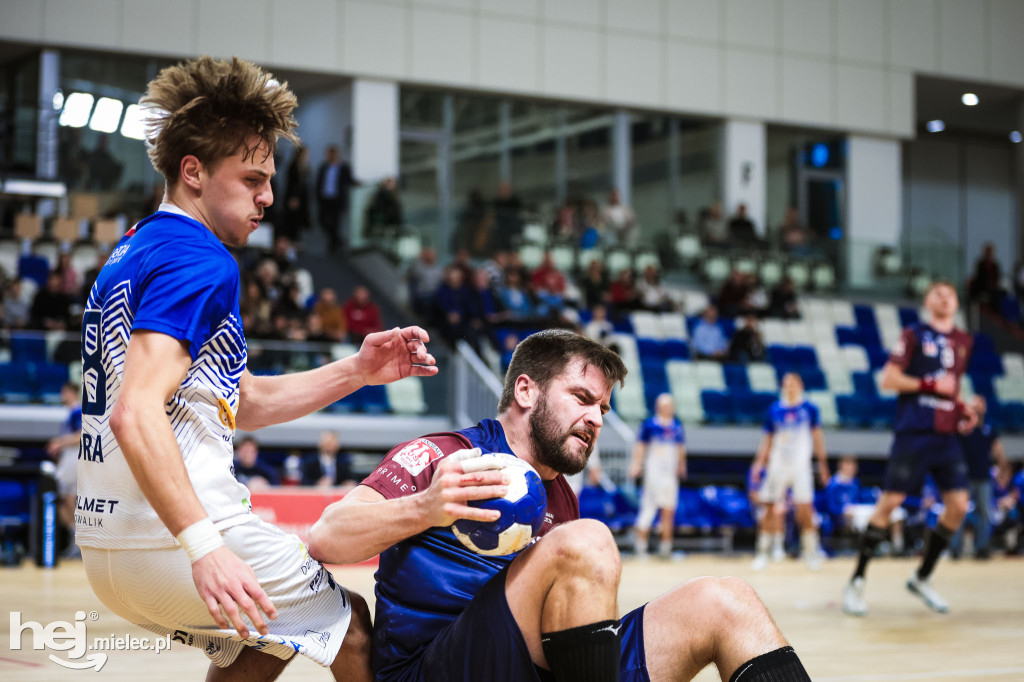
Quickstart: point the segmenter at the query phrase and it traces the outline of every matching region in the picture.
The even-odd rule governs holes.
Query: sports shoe
[[[757,571],[763,570],[767,567],[769,559],[767,555],[758,553],[755,557],[753,561],[751,566],[752,570]]]
[[[776,547],[772,549],[771,558],[772,562],[779,562],[783,561],[786,557],[786,553],[784,549],[780,547]]]
[[[845,614],[862,617],[867,615],[868,609],[864,596],[865,579],[862,577],[852,579],[847,585],[844,590],[842,609]]]
[[[820,571],[822,564],[822,559],[820,551],[814,551],[812,552],[808,552],[804,558],[807,565],[811,571]]]
[[[938,613],[947,614],[949,610],[947,601],[931,587],[930,580],[920,580],[915,572],[907,581],[906,586],[909,591],[922,599],[922,600],[929,608]]]

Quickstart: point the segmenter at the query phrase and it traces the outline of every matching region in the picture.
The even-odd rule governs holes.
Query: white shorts
[[[55,476],[58,486],[58,492],[61,497],[74,497],[77,493],[77,474],[78,448],[64,448],[57,463]]]
[[[251,636],[242,641],[236,631],[218,628],[196,589],[188,556],[181,548],[146,550],[108,550],[83,547],[82,554],[88,580],[98,598],[115,613],[130,622],[160,635],[170,634],[172,640],[201,649],[219,668],[232,665],[244,645],[285,660],[299,652],[326,667],[333,662],[340,648],[351,618],[351,597],[319,562],[311,559],[300,539],[258,519],[226,529],[222,534],[226,546],[252,568],[278,612],[277,620],[266,620],[270,633],[266,636],[259,635],[246,617]]]
[[[640,508],[635,526],[641,530],[649,530],[659,509],[675,509],[678,503],[679,489],[678,479],[673,476],[654,481],[645,480],[641,496]]]
[[[787,491],[792,491],[793,502],[797,504],[809,504],[813,502],[814,496],[813,473],[809,464],[801,466],[789,466],[769,467],[759,492],[759,503],[770,504],[781,502],[785,500]]]

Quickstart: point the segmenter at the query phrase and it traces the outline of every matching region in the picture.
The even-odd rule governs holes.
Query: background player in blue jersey
[[[82,408],[80,402],[80,389],[75,383],[67,382],[62,387],[60,393],[61,404],[68,409],[68,415],[61,428],[61,433],[48,441],[46,448],[48,455],[57,462],[56,472],[59,500],[57,511],[59,523],[68,531],[68,542],[65,552],[69,559],[80,555],[74,539],[77,484],[77,462],[82,431]]]
[[[814,500],[814,474],[811,467],[812,453],[817,462],[817,475],[822,485],[828,482],[829,474],[824,438],[818,408],[804,398],[802,378],[796,373],[787,373],[783,378],[781,399],[771,405],[764,423],[764,434],[751,469],[751,477],[755,478],[760,470],[765,469],[765,478],[759,490],[759,502],[767,507],[759,530],[753,570],[762,570],[768,564],[770,550],[772,560],[779,561],[784,557],[784,538],[787,494],[791,494],[796,508],[797,520],[801,530],[801,549],[803,558],[814,571],[820,567],[820,552],[812,505]]]
[[[427,375],[437,372],[423,344],[428,336],[418,327],[369,335],[356,355],[294,376],[256,377],[246,371],[246,346],[239,313],[239,270],[226,246],[243,247],[273,201],[274,149],[279,136],[293,138],[295,96],[255,65],[237,59],[227,62],[204,57],[162,70],[141,100],[149,115],[147,131],[151,161],[167,182],[160,210],[131,229],[112,252],[90,293],[83,319],[83,433],[79,460],[78,539],[91,588],[112,611],[145,628],[202,649],[213,662],[207,679],[273,680],[297,651],[330,668],[340,680],[369,679],[369,613],[362,599],[338,585],[297,539],[252,515],[248,490],[230,473],[235,429],[251,430],[297,418],[329,404],[364,385],[384,383],[412,374]]]
[[[977,414],[960,400],[960,380],[966,370],[972,346],[972,336],[955,326],[958,298],[955,288],[949,282],[934,282],[927,291],[923,302],[931,320],[905,328],[884,369],[882,386],[899,393],[893,428],[895,434],[882,491],[868,526],[861,537],[857,567],[844,592],[843,609],[848,614],[862,616],[868,613],[864,593],[866,566],[885,537],[892,513],[908,495],[920,495],[927,473],[932,475],[942,495],[944,510],[928,537],[920,567],[907,581],[908,590],[922,599],[929,608],[941,613],[948,612],[948,602],[931,586],[930,577],[939,557],[962,522],[967,510],[967,470],[957,432],[968,433],[977,422]]]
[[[974,558],[984,560],[990,558],[990,542],[992,526],[993,495],[992,474],[993,465],[1000,467],[1007,465],[1005,450],[996,427],[986,422],[987,404],[983,396],[975,395],[969,403],[979,417],[974,429],[960,437],[966,463],[970,498],[974,508],[951,542],[951,550],[955,558],[961,556],[964,527],[969,523],[973,529]]]
[[[649,532],[656,513],[661,510],[660,528],[661,538],[659,553],[663,558],[671,557],[674,528],[674,522],[679,493],[679,480],[686,478],[686,458],[685,435],[682,423],[675,415],[675,407],[671,394],[665,393],[656,397],[655,414],[641,424],[629,471],[629,477],[634,479],[643,474],[641,501],[635,529],[637,556],[644,557],[647,553]]]
[[[808,676],[752,589],[738,579],[697,578],[618,619],[619,555],[609,528],[593,520],[578,520],[578,505],[562,475],[582,470],[601,429],[613,386],[627,373],[619,357],[598,343],[567,331],[547,330],[528,337],[516,348],[506,377],[497,417],[458,432],[435,434],[395,447],[369,477],[341,501],[330,506],[310,532],[310,554],[327,562],[351,563],[380,554],[373,650],[376,680],[391,682],[503,682],[545,680],[598,682],[690,679],[713,661],[723,678],[753,682],[807,680]],[[541,528],[541,539],[515,556],[489,557],[472,553],[455,538],[449,526],[458,518],[494,519],[498,513],[468,506],[466,502],[505,494],[503,471],[479,471],[478,451],[511,453],[530,463],[545,481],[549,517]]]

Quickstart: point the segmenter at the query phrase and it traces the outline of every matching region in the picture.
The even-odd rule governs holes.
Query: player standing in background
[[[78,540],[91,587],[104,604],[129,622],[203,650],[212,662],[207,680],[274,680],[297,651],[328,667],[339,680],[369,680],[369,614],[364,601],[337,584],[323,566],[310,558],[301,542],[251,513],[248,490],[232,476],[232,442],[236,427],[248,431],[307,415],[366,385],[436,373],[423,330],[413,328],[370,334],[355,355],[297,375],[255,377],[246,370],[246,345],[239,312],[239,270],[227,247],[243,247],[272,202],[273,153],[279,137],[293,139],[295,96],[269,74],[244,60],[220,61],[204,57],[161,70],[141,101],[150,117],[147,126],[150,159],[168,183],[160,210],[131,228],[109,257],[90,292],[83,320],[83,436],[79,457]]]
[[[823,486],[829,481],[829,472],[825,445],[818,408],[804,398],[802,378],[791,372],[783,376],[781,399],[772,404],[765,419],[763,437],[751,469],[751,478],[755,480],[761,470],[765,470],[765,478],[760,487],[759,502],[765,506],[765,514],[758,535],[753,570],[761,570],[767,566],[770,551],[772,560],[780,561],[785,557],[784,542],[787,493],[791,492],[801,533],[801,554],[812,570],[820,569],[819,534],[814,522],[814,473],[811,468],[812,453],[817,462],[817,475]]]
[[[979,418],[973,430],[960,436],[966,464],[970,498],[973,503],[973,514],[967,515],[967,522],[973,526],[974,557],[979,560],[988,560],[991,555],[989,544],[991,539],[993,499],[992,470],[993,465],[1000,467],[1007,465],[1006,454],[998,431],[990,424],[986,423],[987,403],[983,396],[977,395],[970,400],[970,405]],[[961,556],[965,522],[951,540],[951,550],[955,558]]]
[[[674,401],[670,394],[664,393],[656,397],[655,414],[641,424],[637,442],[634,449],[628,475],[631,480],[643,474],[642,493],[640,506],[635,529],[637,558],[645,558],[648,551],[649,532],[656,514],[661,511],[659,555],[665,559],[671,556],[674,531],[674,522],[679,493],[679,480],[686,477],[686,459],[685,436],[683,425],[675,415]]]
[[[618,355],[588,338],[562,330],[546,330],[527,337],[513,353],[496,416],[459,432],[434,434],[394,448],[375,471],[342,500],[328,507],[310,532],[311,555],[332,563],[354,563],[380,554],[374,634],[374,667],[378,682],[585,682],[689,680],[714,661],[723,680],[748,682],[792,682],[810,679],[753,590],[739,579],[703,577],[688,582],[618,619],[617,596],[622,571],[618,551],[609,528],[593,520],[578,520],[578,505],[563,476],[583,470],[600,431],[613,388],[627,373]],[[547,514],[537,542],[513,556],[485,556],[473,553],[456,539],[449,526],[458,518],[496,519],[498,512],[467,506],[466,501],[504,495],[507,481],[500,470],[482,471],[480,451],[512,453],[532,465],[543,479],[547,495]]]
[[[67,418],[62,426],[62,433],[47,442],[47,454],[57,462],[56,472],[59,500],[57,511],[58,519],[68,534],[68,542],[64,554],[64,558],[79,558],[80,554],[75,538],[75,513],[77,494],[77,467],[82,429],[82,412],[79,387],[70,381],[62,386],[60,393],[61,404],[69,410]]]
[[[930,576],[940,556],[966,515],[968,496],[967,468],[957,432],[968,433],[977,423],[977,414],[960,400],[960,381],[970,360],[973,338],[954,324],[959,302],[956,290],[948,281],[932,282],[925,295],[924,304],[931,321],[906,327],[883,370],[882,387],[899,393],[893,429],[894,437],[882,491],[868,525],[861,537],[856,569],[844,592],[843,609],[846,614],[862,616],[868,612],[864,594],[866,566],[885,537],[892,513],[907,496],[921,493],[928,472],[932,475],[941,493],[944,510],[927,538],[921,565],[907,581],[907,589],[922,599],[929,608],[940,613],[948,613],[948,602],[931,587]]]

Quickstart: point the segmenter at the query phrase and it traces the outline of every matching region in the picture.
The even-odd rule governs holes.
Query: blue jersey
[[[834,516],[839,516],[843,514],[843,510],[849,505],[857,503],[860,495],[860,487],[857,478],[847,479],[836,473],[829,481],[825,488],[825,504],[827,513]]]
[[[650,446],[655,444],[680,445],[685,443],[685,430],[680,420],[674,417],[669,422],[663,422],[658,416],[652,416],[642,422],[638,436],[638,440]]]
[[[992,449],[999,436],[998,432],[990,424],[984,423],[979,425],[968,434],[959,436],[967,465],[967,475],[971,481],[985,481],[989,479],[992,462]]]
[[[457,540],[449,527],[435,527],[398,543],[381,553],[376,579],[376,607],[372,656],[378,679],[387,679],[412,661],[427,643],[431,641],[461,613],[489,580],[517,556],[482,556],[469,550]],[[414,493],[428,486],[441,459],[459,449],[478,446],[484,453],[501,452],[514,454],[509,446],[500,423],[495,420],[484,420],[476,426],[453,433],[433,434],[396,447],[362,483],[391,499]],[[557,524],[578,518],[578,502],[564,478],[560,475],[544,484],[548,498],[547,515],[540,534],[544,534]]]
[[[109,419],[122,387],[125,356],[130,337],[142,330],[165,334],[179,341],[194,361],[164,408],[195,491],[218,530],[251,520],[248,490],[232,476],[234,418],[238,405],[240,378],[246,366],[246,347],[239,314],[239,272],[235,260],[207,227],[167,204],[162,210],[139,223],[119,242],[102,269],[90,293],[83,316],[83,432],[78,461],[77,540],[81,546],[109,549],[139,549],[173,547],[177,544],[140,489],[109,426]]]
[[[810,463],[813,452],[813,430],[820,427],[820,413],[816,406],[805,400],[790,406],[780,400],[772,404],[766,416],[763,428],[764,432],[773,436],[769,458],[768,468]]]
[[[81,430],[82,426],[82,409],[80,405],[72,407],[69,413],[68,418],[65,424],[64,432],[68,434],[75,433]]]

